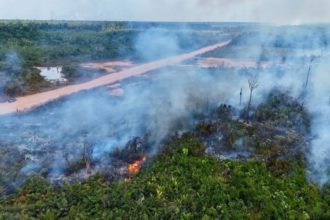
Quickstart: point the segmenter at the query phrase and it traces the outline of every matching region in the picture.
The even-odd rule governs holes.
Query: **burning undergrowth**
[[[72,182],[82,180],[98,172],[106,174],[111,181],[130,174],[128,168],[130,164],[157,153],[158,148],[167,137],[178,130],[182,131],[191,129],[196,122],[195,116],[203,113],[205,109],[218,104],[218,84],[210,84],[214,77],[205,77],[201,71],[185,75],[178,76],[177,81],[173,83],[172,78],[175,71],[168,70],[157,74],[156,79],[147,79],[135,78],[136,86],[130,86],[130,80],[123,83],[124,95],[116,97],[109,96],[107,89],[99,89],[74,95],[54,102],[39,108],[30,113],[16,115],[2,118],[1,129],[1,156],[1,183],[7,187],[6,191],[10,191],[20,185],[28,175],[36,173],[48,178],[52,182]],[[212,93],[206,86],[213,86]],[[209,96],[207,101],[203,98]]]
[[[7,187],[5,192],[10,192],[20,185],[30,175],[37,174],[45,177],[54,184],[71,183],[84,180],[98,173],[104,176],[110,182],[124,178],[128,180],[137,173],[147,158],[151,158],[169,141],[180,137],[186,132],[195,130],[193,135],[203,140],[207,153],[223,159],[245,159],[253,157],[257,158],[266,155],[273,159],[276,150],[276,159],[282,158],[286,155],[299,155],[301,158],[306,148],[300,146],[298,151],[293,147],[301,143],[305,146],[304,136],[300,134],[298,128],[302,123],[298,120],[293,122],[292,128],[281,123],[275,116],[283,114],[283,117],[298,117],[299,114],[306,115],[302,106],[288,97],[281,95],[272,95],[265,104],[259,106],[251,119],[253,123],[246,123],[241,115],[246,109],[220,104],[226,93],[219,84],[225,76],[220,74],[216,75],[201,71],[191,73],[178,78],[177,85],[171,79],[176,72],[174,68],[157,73],[148,79],[135,78],[122,83],[125,92],[123,96],[109,96],[107,89],[99,89],[75,95],[71,97],[62,99],[39,108],[30,113],[22,114],[12,117],[2,118],[2,130],[5,135],[1,136],[2,152],[1,164],[3,173],[1,183]]]
[[[45,177],[52,182],[58,184],[82,181],[97,173],[104,175],[108,181],[131,177],[142,167],[146,159],[153,158],[168,141],[179,137],[186,132],[193,131],[193,135],[202,140],[208,153],[221,159],[245,160],[251,158],[266,160],[269,167],[281,166],[286,173],[286,160],[297,160],[308,165],[312,171],[317,167],[320,172],[315,176],[315,180],[322,184],[329,179],[326,175],[328,154],[326,131],[328,127],[326,115],[329,111],[328,93],[329,89],[325,71],[328,67],[326,58],[317,58],[317,63],[304,63],[306,59],[294,61],[294,66],[285,66],[293,60],[284,60],[281,66],[271,64],[265,68],[229,68],[201,69],[194,67],[174,67],[148,74],[152,77],[136,77],[119,83],[124,92],[118,96],[110,96],[107,87],[83,92],[61,99],[38,108],[31,112],[1,118],[0,131],[0,184],[5,187],[2,191],[6,193],[11,192],[21,185],[30,175],[37,174]],[[252,92],[249,78],[258,77],[258,82]],[[322,105],[322,113],[318,107]]]
[[[251,118],[251,123],[246,123],[244,114],[239,117],[234,115],[236,111],[232,106],[222,105],[214,112],[212,119],[205,120],[199,123],[196,128],[196,136],[200,137],[204,142],[207,154],[215,155],[221,159],[240,160],[255,158],[256,159],[269,161],[280,160],[289,160],[294,159],[306,164],[306,159],[305,155],[308,150],[308,141],[310,126],[310,116],[299,102],[282,93],[274,92],[269,95],[265,102],[257,106]]]

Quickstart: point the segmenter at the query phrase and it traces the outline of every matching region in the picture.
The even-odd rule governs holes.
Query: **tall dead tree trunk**
[[[315,56],[312,56],[310,62],[307,74],[306,81],[305,82],[305,86],[304,90],[306,91],[309,83],[310,75],[312,67],[312,65],[315,59]]]
[[[92,171],[91,164],[92,160],[93,148],[93,144],[89,143],[85,138],[84,144],[83,155],[83,161],[84,159],[86,169],[86,173],[88,176],[91,175]]]
[[[251,106],[253,91],[259,86],[258,83],[258,79],[257,75],[255,75],[251,77],[248,80],[249,87],[250,91],[250,94],[247,108],[246,113],[246,122],[249,123],[249,115]]]

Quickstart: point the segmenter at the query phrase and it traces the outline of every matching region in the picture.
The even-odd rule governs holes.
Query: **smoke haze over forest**
[[[0,0],[0,219],[152,219],[330,219],[330,33],[330,0],[12,0]]]

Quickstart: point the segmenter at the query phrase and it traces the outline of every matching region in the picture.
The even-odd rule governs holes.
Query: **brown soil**
[[[266,65],[270,64],[265,62],[257,63],[257,62],[253,60],[241,59],[237,59],[219,58],[215,58],[211,57],[209,58],[205,58],[198,61],[197,64],[199,67],[206,68],[226,67],[229,68],[260,68],[258,67],[264,68],[268,66]]]
[[[133,63],[125,60],[126,61],[110,61],[102,62],[88,63],[84,63],[80,65],[81,67],[85,68],[98,69],[102,69],[106,70],[107,73],[112,73],[116,71],[116,69],[120,69],[132,67],[133,65]]]

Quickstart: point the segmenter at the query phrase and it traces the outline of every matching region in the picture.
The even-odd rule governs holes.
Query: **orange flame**
[[[19,201],[21,202],[25,202],[26,198],[24,190],[23,192],[22,190],[19,194]]]
[[[140,160],[138,160],[128,165],[128,167],[127,167],[130,174],[134,174],[138,173],[140,169],[142,164],[146,159],[146,157],[144,157]]]

